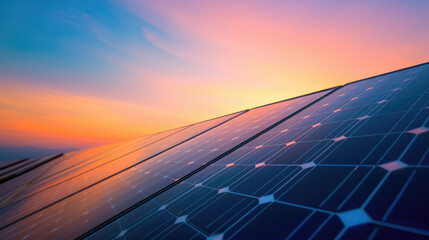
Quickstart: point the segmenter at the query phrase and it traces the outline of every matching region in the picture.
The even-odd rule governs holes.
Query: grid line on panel
[[[180,145],[209,131],[235,118],[247,112],[249,110],[245,110],[238,113],[234,116],[213,126],[178,143],[153,155],[142,160],[134,164],[115,173],[83,188],[51,203],[41,208],[9,223],[5,225],[0,227],[0,230],[7,228],[23,220],[40,212],[45,209],[58,203],[77,194],[86,190],[102,182],[113,177],[138,165],[151,159]],[[191,126],[195,124],[189,125]]]
[[[429,154],[429,148],[428,148],[425,153],[425,155],[424,153],[417,166],[418,167],[420,168],[424,166],[421,165],[423,160],[428,158]]]
[[[400,198],[407,187],[408,186],[415,175],[416,173],[415,169],[410,175],[405,183],[402,187],[400,191],[395,198],[382,218],[383,221],[387,221],[386,220],[390,214],[397,202]]]
[[[171,188],[182,182],[188,178],[192,176],[198,172],[206,168],[217,161],[230,154],[241,147],[255,139],[279,125],[287,120],[292,117],[301,112],[310,106],[318,102],[322,99],[338,90],[342,87],[340,86],[335,87],[330,91],[319,98],[308,104],[296,111],[280,120],[263,130],[249,138],[232,148],[215,158],[205,163],[196,169],[182,177],[178,179],[174,182],[159,190],[147,197],[141,201],[135,204],[118,214],[102,223],[96,227],[90,230],[81,236],[76,239],[83,239],[93,234],[107,225],[113,222],[117,219],[123,216],[147,202]],[[314,92],[317,93],[325,91],[330,89],[326,89],[320,91]],[[279,102],[287,101],[291,99],[287,99]],[[303,96],[309,95],[314,93],[310,93]],[[272,104],[267,104],[266,106]],[[294,99],[299,97],[295,97]]]

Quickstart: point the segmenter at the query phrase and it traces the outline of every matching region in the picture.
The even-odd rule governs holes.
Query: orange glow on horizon
[[[127,103],[68,94],[50,89],[26,87],[9,86],[0,89],[0,104],[4,107],[0,108],[0,131],[2,136],[0,144],[7,146],[35,146],[45,148],[79,148],[98,145],[125,140],[161,131],[181,125],[186,125],[187,117],[179,118],[172,124],[166,124],[166,119],[171,119],[169,115],[153,116],[145,116],[148,112],[159,113],[152,109],[146,109],[142,106]]]
[[[417,4],[405,9],[399,4],[378,4],[350,1],[343,2],[305,1],[292,2],[278,1],[228,1],[204,2],[188,0],[180,1],[157,1],[119,0],[114,5],[133,17],[123,34],[113,27],[103,25],[101,20],[84,12],[64,15],[60,20],[66,22],[91,37],[91,41],[71,38],[57,44],[88,55],[79,55],[82,59],[91,58],[103,63],[96,67],[100,72],[81,69],[90,72],[82,75],[53,66],[44,70],[44,74],[0,74],[0,146],[29,146],[49,148],[79,148],[111,143],[190,124],[234,112],[340,85],[356,80],[426,62],[429,51],[429,32],[421,20],[427,18],[427,13],[419,9]]]

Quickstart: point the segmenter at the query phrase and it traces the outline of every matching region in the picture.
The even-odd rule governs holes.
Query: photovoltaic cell
[[[187,178],[149,201],[137,205],[125,214],[120,214],[91,234],[85,236],[92,239],[312,239],[429,239],[429,218],[429,139],[429,65],[415,67],[349,84],[330,94],[259,137]]]
[[[68,238],[77,237],[137,202],[173,183],[178,179],[203,165],[251,137],[278,122],[283,120],[291,114],[318,99],[329,92],[329,90],[253,109],[193,139],[179,145],[173,149],[135,166],[112,177],[99,182],[84,190],[59,201],[3,227],[1,234],[2,238],[20,238],[36,236],[42,238],[50,238],[59,237]],[[8,211],[3,215],[8,217],[18,211],[5,207]]]

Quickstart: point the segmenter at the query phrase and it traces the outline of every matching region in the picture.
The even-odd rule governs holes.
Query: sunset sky
[[[288,98],[429,61],[429,1],[419,0],[338,1],[307,0],[297,1],[273,0],[253,1],[215,0],[175,1],[102,0],[6,0],[0,2],[0,147],[80,148],[115,142],[188,124],[248,108]]]

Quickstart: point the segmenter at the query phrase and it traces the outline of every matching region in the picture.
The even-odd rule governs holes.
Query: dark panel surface
[[[76,192],[78,188],[63,183],[52,188],[43,195],[35,194],[41,196],[38,200],[45,201],[45,196],[49,198],[55,197],[60,201],[55,201],[47,207],[40,208],[26,205],[22,208],[20,204],[27,204],[26,198],[16,202],[16,208],[25,210],[24,218],[13,217],[2,221],[12,223],[4,226],[0,234],[10,238],[34,237],[56,237],[73,238],[82,234],[137,202],[173,183],[178,179],[251,137],[281,120],[324,95],[330,91],[323,91],[317,93],[253,109],[197,137],[183,143],[174,148],[122,172],[90,186],[82,191]],[[100,172],[84,174],[73,180],[73,185],[78,181],[82,181],[81,186],[87,186],[90,181],[97,181],[97,174],[105,175],[110,168],[117,169],[114,165],[110,164],[103,168],[97,168]],[[182,228],[173,233],[186,235],[190,230],[186,228]],[[10,216],[10,212],[21,213],[15,209],[6,208],[7,212],[2,216]],[[71,193],[64,198],[64,189]],[[117,163],[122,165],[122,160]],[[125,159],[130,158],[129,154]],[[55,196],[60,193],[60,197]]]
[[[18,188],[10,196],[10,191],[4,191],[7,195],[2,199],[0,211],[0,224],[2,227],[12,222],[32,214],[46,207],[90,186],[132,166],[150,157],[177,145],[235,117],[241,113],[237,113],[191,125],[183,128],[176,129],[129,141],[70,153],[59,159],[50,165],[32,172],[15,181],[13,181],[4,187],[10,189]]]
[[[427,64],[346,85],[283,123],[176,185],[114,221],[89,237],[95,239],[112,239],[119,237],[126,239],[173,239],[174,233],[186,229],[189,238],[202,236],[208,239],[367,239],[429,239],[429,233],[429,171],[429,68]]]

